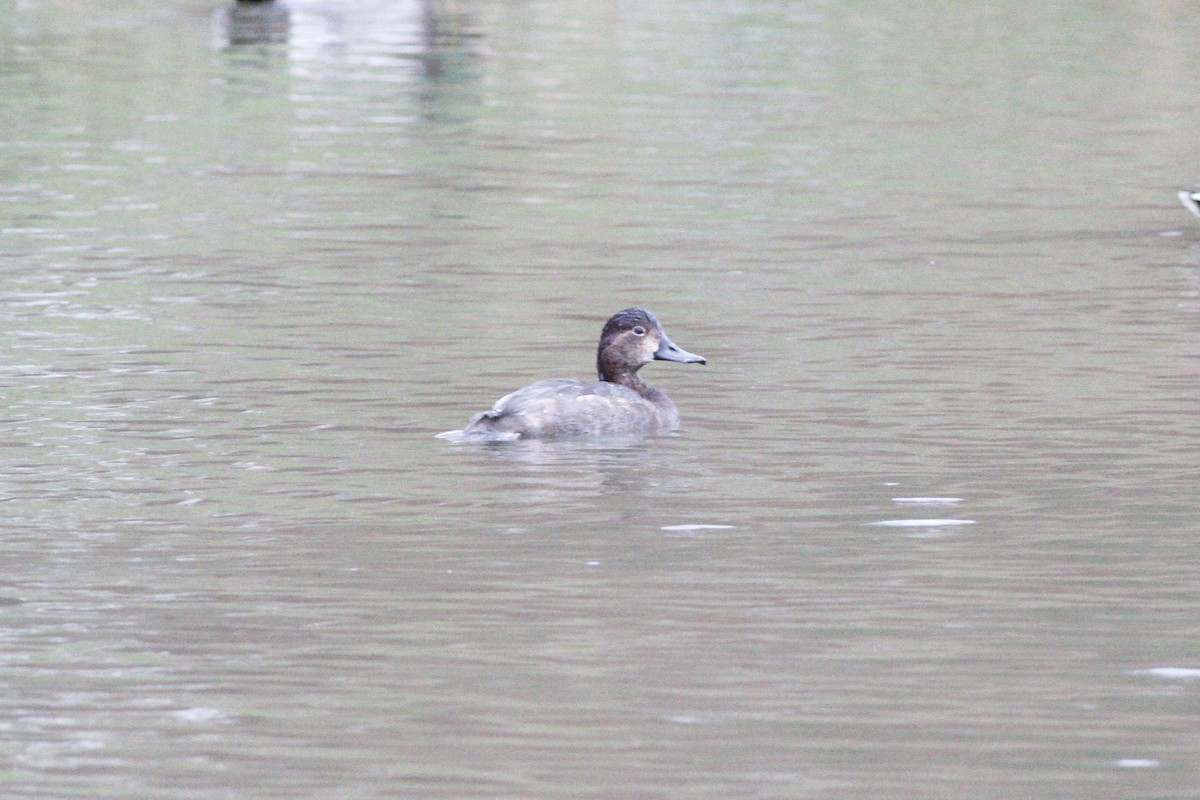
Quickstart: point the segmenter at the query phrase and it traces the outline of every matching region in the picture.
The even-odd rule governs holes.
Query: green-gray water
[[[727,0],[617,2],[304,0],[263,25],[201,1],[7,2],[0,37],[0,397],[4,398],[0,594],[0,796],[19,799],[600,798],[1194,799],[1200,780],[1199,338],[1200,225],[1173,196],[1200,177],[1199,8],[1179,2],[928,4]],[[432,438],[513,389],[542,377],[590,377],[600,324],[629,304],[653,308],[678,344],[709,357],[708,366],[650,365],[642,374],[673,396],[684,417],[681,435],[647,442],[458,447]]]

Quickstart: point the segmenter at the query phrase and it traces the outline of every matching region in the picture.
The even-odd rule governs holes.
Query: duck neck
[[[600,381],[615,383],[627,387],[640,395],[652,400],[657,391],[647,384],[637,373],[637,368],[631,369],[617,366],[605,360],[601,354],[596,361]]]
[[[679,426],[679,415],[677,409],[666,393],[647,384],[637,373],[637,369],[619,368],[598,358],[599,380],[624,386],[633,391],[650,403],[655,409],[665,430],[673,430]]]

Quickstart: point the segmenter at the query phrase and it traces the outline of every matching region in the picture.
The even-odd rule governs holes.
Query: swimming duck
[[[1185,208],[1198,217],[1200,217],[1200,190],[1179,191],[1178,196]]]
[[[665,393],[646,384],[638,374],[640,368],[654,360],[706,364],[706,358],[681,349],[670,340],[655,315],[645,309],[629,308],[614,315],[605,324],[601,334],[597,354],[598,382],[588,382],[560,379],[539,381],[502,397],[490,410],[474,415],[463,430],[442,432],[438,437],[455,441],[507,441],[529,438],[642,435],[671,432],[679,428],[680,416],[676,406]]]

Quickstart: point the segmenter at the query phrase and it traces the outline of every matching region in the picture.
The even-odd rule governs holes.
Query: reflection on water
[[[1174,193],[1197,180],[1194,49],[1200,16],[1178,5],[910,7],[732,2],[600,4],[292,0],[284,4],[17,4],[0,36],[5,86],[0,152],[3,451],[0,491],[8,572],[0,589],[4,797],[397,797],[1187,797],[1197,784],[1195,606],[1197,229]],[[596,318],[641,303],[682,321],[712,361],[703,373],[655,373],[684,416],[678,437],[457,447],[433,440],[507,387],[550,376],[588,377]]]
[[[640,437],[612,437],[601,440],[555,441],[532,440],[482,445],[461,444],[453,447],[469,450],[478,455],[475,468],[504,474],[512,482],[508,492],[528,494],[531,501],[536,492],[547,492],[546,501],[557,503],[576,492],[651,495],[672,490],[663,484],[678,475],[679,451],[668,442]]]
[[[252,2],[239,0],[219,10],[217,14],[220,41],[231,46],[282,43],[287,41],[290,24],[290,11],[285,3],[275,0]]]

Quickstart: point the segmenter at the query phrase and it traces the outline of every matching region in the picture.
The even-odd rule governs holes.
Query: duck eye
[[[647,332],[645,327],[638,325],[640,326],[636,326],[632,329],[634,334],[638,336],[644,336]]]

